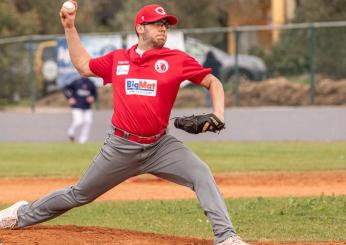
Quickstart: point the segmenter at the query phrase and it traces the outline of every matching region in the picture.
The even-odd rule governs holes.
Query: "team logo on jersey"
[[[131,66],[127,65],[117,65],[116,70],[116,75],[127,75],[129,71],[129,67]]]
[[[165,10],[161,7],[157,7],[154,11],[159,14],[161,15],[165,15],[166,14]]]
[[[158,60],[157,62],[156,60],[155,66],[155,70],[160,73],[165,73],[169,68],[168,62],[165,60]]]
[[[156,96],[157,86],[157,80],[141,79],[132,79],[130,78],[125,80],[125,86],[126,94],[129,95],[135,95],[152,96]]]

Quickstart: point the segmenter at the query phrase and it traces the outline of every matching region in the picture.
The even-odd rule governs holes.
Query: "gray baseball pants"
[[[91,202],[98,197],[130,177],[146,173],[149,173],[172,182],[191,188],[196,194],[202,208],[210,221],[215,237],[215,244],[219,243],[236,234],[235,233],[228,214],[227,209],[208,166],[199,159],[194,153],[183,145],[179,140],[168,134],[153,144],[141,144],[124,139],[109,133],[100,151],[77,184],[51,193],[27,205],[22,206],[18,211],[18,228],[25,227],[46,221],[58,216],[71,209]]]

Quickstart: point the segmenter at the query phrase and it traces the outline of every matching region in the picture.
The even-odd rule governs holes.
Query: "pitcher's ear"
[[[136,28],[136,32],[139,34],[143,33],[144,31],[144,25],[137,24],[135,28]]]

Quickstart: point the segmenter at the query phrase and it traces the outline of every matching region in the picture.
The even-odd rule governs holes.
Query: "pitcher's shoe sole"
[[[0,212],[0,229],[12,229],[16,227],[18,221],[18,217],[17,212],[20,207],[24,205],[26,205],[29,203],[26,201],[21,201],[17,202],[11,206],[1,211]]]

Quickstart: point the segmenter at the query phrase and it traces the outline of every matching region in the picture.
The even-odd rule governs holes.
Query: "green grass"
[[[211,168],[213,172],[256,171],[299,171],[330,170],[346,170],[346,142],[320,142],[316,143],[308,142],[277,142],[273,143],[263,142],[204,142],[202,143],[188,143],[187,145],[195,151]],[[27,176],[63,176],[67,177],[80,176],[86,169],[100,149],[100,144],[90,144],[80,145],[76,144],[56,143],[34,144],[27,143],[19,144],[6,144],[2,143],[0,146],[0,177]]]
[[[346,196],[336,197],[326,197],[322,196],[314,198],[257,198],[226,200],[234,224],[239,234],[247,240],[315,241],[322,241],[335,240],[346,241]],[[256,171],[289,171],[346,170],[346,142],[320,142],[316,143],[308,142],[278,142],[272,143],[254,142],[250,143],[240,142],[202,142],[204,143],[187,143],[203,160],[209,164],[213,172]],[[182,201],[147,201],[125,202],[98,202],[74,209],[48,223],[52,224],[68,224],[111,227],[182,236],[188,236],[212,239],[212,233],[208,222],[196,200],[186,200]],[[80,176],[86,169],[100,148],[100,144],[87,144],[83,145],[62,143],[36,144],[26,144],[0,144],[0,177],[45,176]],[[0,209],[7,205],[1,204]]]
[[[209,164],[213,172],[248,171],[303,171],[326,170],[346,170],[346,142],[275,142],[271,143],[265,142],[238,143],[222,142],[216,142],[207,147],[206,143],[188,144],[201,158]]]
[[[240,236],[247,240],[305,241],[346,241],[345,229],[346,225],[346,196],[336,197],[329,197],[321,196],[313,198],[259,198],[227,200],[227,204],[234,224]],[[185,200],[183,201],[153,201],[119,202],[106,202],[94,203],[72,210],[48,223],[53,224],[72,224],[86,226],[97,226],[110,227],[181,236],[187,236],[212,239],[212,232],[209,224],[196,200]]]
[[[26,143],[22,144],[0,144],[0,169],[2,170],[0,173],[0,177],[19,176],[65,176],[63,177],[72,176],[79,176],[84,172],[95,156],[98,152],[100,145],[98,144],[87,144],[83,145],[77,144],[55,143],[34,144]]]

